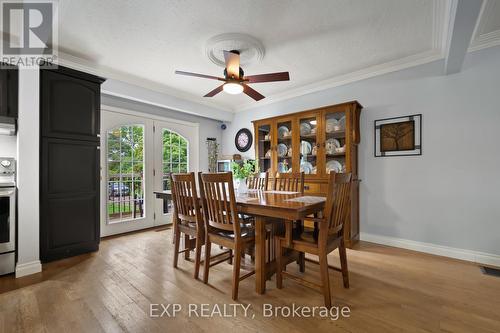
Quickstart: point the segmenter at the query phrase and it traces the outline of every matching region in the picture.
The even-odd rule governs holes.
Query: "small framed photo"
[[[419,114],[401,117],[389,118],[377,120],[375,122],[375,157],[403,156],[422,155],[422,114]]]

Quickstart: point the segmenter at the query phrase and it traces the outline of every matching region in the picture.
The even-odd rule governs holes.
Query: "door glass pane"
[[[300,171],[302,171],[306,174],[317,174],[318,172],[317,167],[318,141],[317,137],[318,133],[317,128],[317,117],[313,117],[300,119],[299,127],[300,135],[300,143],[299,147],[300,151]]]
[[[326,135],[325,148],[326,160],[325,171],[327,175],[332,171],[339,173],[344,172],[346,167],[345,160],[346,149],[345,145],[346,141],[346,129],[345,112],[333,112],[331,113],[327,113],[325,119]]]
[[[107,200],[107,219],[108,223],[113,223],[145,217],[144,205],[144,126],[140,125],[128,125],[113,129],[107,132],[107,183],[108,187]]]
[[[277,155],[278,162],[277,165],[277,172],[282,173],[292,172],[292,121],[286,121],[284,122],[278,122],[277,125]]]
[[[179,134],[167,129],[163,129],[162,134],[162,186],[163,190],[170,190],[170,173],[185,173],[189,171],[188,162],[188,157],[189,145],[187,140]],[[168,200],[168,205],[164,205],[163,212],[166,214],[172,211],[172,203]]]
[[[10,242],[10,225],[9,221],[10,217],[10,198],[8,197],[0,197],[0,242],[2,243],[6,243]]]
[[[270,135],[271,130],[271,126],[268,124],[264,125],[258,127],[257,139],[258,145],[258,154],[259,152],[258,161],[259,172],[266,172],[271,171],[271,133]]]

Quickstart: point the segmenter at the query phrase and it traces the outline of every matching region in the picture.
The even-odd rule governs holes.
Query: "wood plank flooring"
[[[188,317],[188,304],[231,304],[231,265],[223,264],[212,267],[208,286],[192,278],[193,263],[179,259],[180,270],[172,269],[172,233],[169,229],[158,231],[152,230],[103,240],[99,252],[47,264],[42,273],[19,279],[9,276],[0,278],[0,332],[226,332],[230,331],[269,332],[500,332],[500,278],[482,275],[478,267],[470,263],[362,242],[348,252],[351,289],[343,289],[340,272],[330,271],[334,307],[348,306],[351,310],[350,317],[333,320],[326,318],[263,318],[262,305],[267,302],[275,306],[323,306],[322,295],[287,279],[282,290],[275,289],[275,281],[268,282],[266,295],[257,295],[254,290],[254,276],[240,282],[240,303],[251,306],[249,311],[256,316],[245,318],[241,310],[235,318],[204,318]],[[150,318],[151,303],[180,303],[184,309],[174,317]],[[319,279],[319,268],[314,264],[307,261],[305,276],[310,279]],[[330,256],[329,263],[339,266],[337,252]],[[298,272],[296,265],[291,263],[289,271]]]

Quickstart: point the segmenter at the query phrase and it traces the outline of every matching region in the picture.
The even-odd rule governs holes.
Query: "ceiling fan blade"
[[[225,81],[225,79],[223,78],[218,77],[214,76],[201,74],[189,72],[175,70],[175,74],[189,76],[197,77],[201,78],[212,79],[221,81]]]
[[[228,79],[229,78],[239,79],[240,70],[240,55],[237,53],[232,52],[224,50],[224,57],[226,65],[227,75]]]
[[[219,93],[223,90],[223,86],[225,85],[222,85],[218,87],[211,91],[205,95],[203,96],[206,97],[212,97]]]
[[[248,80],[248,83],[262,83],[266,82],[285,81],[290,81],[289,72],[278,72],[276,73],[272,73],[256,75],[246,76],[244,80]]]
[[[244,89],[244,93],[255,100],[258,101],[266,97],[264,96],[252,88],[245,84],[243,84]]]

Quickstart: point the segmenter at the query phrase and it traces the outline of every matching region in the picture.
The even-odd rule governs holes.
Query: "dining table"
[[[326,199],[325,197],[303,195],[299,192],[266,190],[249,190],[245,193],[241,193],[235,192],[238,213],[254,217],[255,224],[255,289],[258,294],[264,294],[266,289],[266,282],[268,278],[274,274],[275,268],[274,258],[266,258],[266,225],[276,223],[285,225],[285,238],[291,240],[291,230],[293,221],[302,220],[311,215],[319,212],[323,210]],[[156,197],[166,200],[171,200],[171,190],[164,191],[154,191]]]

